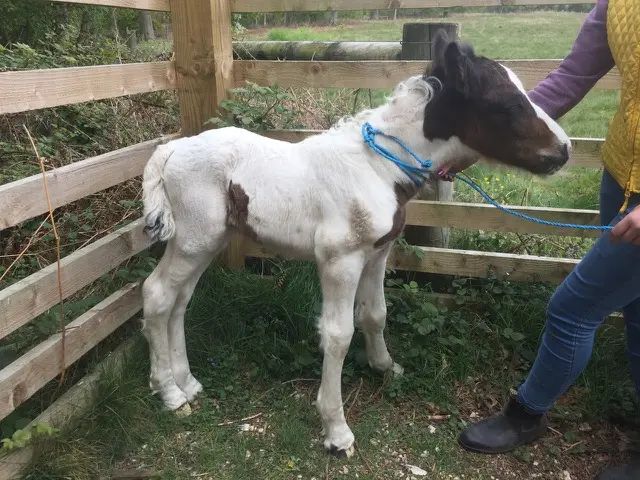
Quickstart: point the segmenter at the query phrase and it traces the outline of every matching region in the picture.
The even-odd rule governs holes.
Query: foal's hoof
[[[185,384],[183,388],[181,387],[189,403],[194,403],[199,395],[203,391],[203,387],[201,383],[192,376],[190,375]]]
[[[347,459],[351,457],[355,452],[355,447],[356,446],[352,445],[346,449],[340,449],[334,445],[331,445],[329,451],[330,454],[340,459]]]
[[[172,412],[179,418],[183,418],[188,416],[191,415],[192,411],[190,404],[188,402],[183,405],[177,409]]]
[[[391,372],[394,378],[402,376],[404,372],[404,368],[400,365],[399,364],[394,362],[391,368]]]
[[[339,458],[348,458],[352,456],[355,450],[354,446],[355,440],[354,436],[350,429],[348,427],[340,432],[334,432],[334,434],[327,437],[324,441],[324,447],[329,453]]]

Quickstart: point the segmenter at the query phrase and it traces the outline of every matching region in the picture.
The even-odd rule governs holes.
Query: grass
[[[306,264],[286,263],[284,282],[259,281],[245,272],[230,273],[216,268],[204,273],[187,315],[188,348],[193,372],[205,384],[205,393],[193,415],[183,419],[162,411],[157,400],[149,395],[147,348],[142,339],[129,361],[125,378],[106,375],[93,409],[59,436],[43,444],[39,461],[32,467],[26,479],[101,478],[115,468],[151,468],[165,479],[197,478],[234,479],[346,478],[375,479],[395,477],[406,463],[426,469],[434,479],[465,475],[478,480],[489,479],[507,469],[518,476],[533,471],[551,475],[567,468],[574,479],[586,479],[610,458],[619,456],[606,445],[618,436],[601,418],[619,414],[630,400],[630,377],[625,365],[624,340],[618,335],[604,336],[584,377],[571,389],[552,414],[552,428],[567,434],[566,438],[552,433],[540,443],[496,460],[464,453],[456,446],[456,437],[474,416],[483,416],[498,407],[525,373],[538,341],[548,287],[538,287],[526,296],[517,285],[495,283],[488,286],[458,285],[476,291],[485,306],[483,310],[467,308],[447,312],[426,301],[421,293],[390,295],[388,342],[396,360],[405,366],[405,376],[392,382],[373,373],[364,365],[363,336],[357,331],[345,364],[343,388],[346,412],[357,439],[358,454],[343,462],[323,453],[319,418],[314,406],[322,362],[315,325],[320,295],[314,267]],[[416,324],[432,325],[424,336],[416,330]],[[584,448],[557,455],[578,441]],[[579,430],[585,421],[596,434]],[[249,424],[248,431],[239,430],[243,423]],[[434,419],[434,414],[450,417]]]
[[[469,14],[449,17],[445,21],[462,22],[460,33],[462,39],[471,42],[479,53],[499,59],[563,58],[570,49],[573,42],[585,17],[584,13],[536,12],[517,14]],[[342,24],[332,27],[311,28],[306,26],[301,27],[249,30],[246,35],[248,40],[270,40],[293,41],[306,40],[329,41],[399,41],[402,37],[402,25],[408,21],[426,21],[441,22],[442,19],[421,18],[409,20],[403,19],[395,21],[356,21]]]

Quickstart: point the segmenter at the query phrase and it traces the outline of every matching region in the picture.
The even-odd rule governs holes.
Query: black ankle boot
[[[640,480],[640,459],[636,459],[627,464],[608,468],[599,474],[594,480]]]
[[[503,411],[477,423],[463,431],[459,439],[460,446],[473,452],[493,454],[505,453],[511,451],[520,446],[531,442],[542,436],[546,429],[548,422],[546,414],[531,415],[513,397]]]

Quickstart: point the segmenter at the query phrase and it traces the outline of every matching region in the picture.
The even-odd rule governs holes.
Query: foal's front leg
[[[347,424],[344,415],[341,390],[341,382],[343,362],[350,344],[354,332],[353,309],[355,295],[365,256],[359,253],[348,256],[319,263],[323,297],[323,309],[319,324],[321,343],[324,353],[322,379],[317,398],[317,408],[322,419],[325,437],[324,444],[325,448],[333,453],[344,454],[348,457],[353,454],[354,436]]]
[[[387,348],[384,337],[384,331],[386,323],[387,310],[384,291],[384,280],[387,260],[392,244],[390,244],[372,255],[364,267],[359,283],[357,293],[357,318],[365,338],[368,361],[371,368],[379,372],[385,373],[390,370],[396,375],[401,375],[404,369],[392,360]]]

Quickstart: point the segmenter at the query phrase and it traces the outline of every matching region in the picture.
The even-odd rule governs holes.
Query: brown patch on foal
[[[228,204],[227,221],[228,225],[237,229],[244,235],[257,242],[258,238],[257,234],[253,228],[248,223],[248,212],[249,198],[244,189],[238,184],[234,184],[230,180],[228,192],[229,200]]]
[[[396,196],[397,208],[393,216],[393,222],[390,231],[378,239],[374,244],[374,248],[378,248],[399,237],[403,230],[406,222],[406,204],[418,193],[418,187],[412,184],[395,183],[394,190]]]

